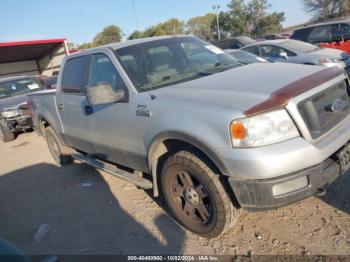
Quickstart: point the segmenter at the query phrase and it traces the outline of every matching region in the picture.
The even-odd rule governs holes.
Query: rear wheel
[[[181,151],[170,157],[165,161],[162,171],[161,178],[161,182],[164,198],[174,217],[184,226],[195,233],[207,238],[217,237],[228,229],[235,222],[238,215],[238,210],[233,205],[229,197],[223,187],[217,175],[209,168],[207,164],[195,155],[186,151]]]
[[[56,163],[63,165],[67,165],[72,163],[73,159],[70,154],[70,149],[64,145],[51,127],[47,127],[45,130],[45,136],[48,147],[50,152],[54,159]]]
[[[15,134],[12,132],[11,132],[4,127],[0,124],[0,139],[4,142],[9,142],[14,140],[15,138]]]

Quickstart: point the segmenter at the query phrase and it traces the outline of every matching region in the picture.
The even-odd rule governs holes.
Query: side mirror
[[[282,51],[282,53],[281,51],[279,55],[281,58],[288,59],[288,55],[287,52]]]
[[[94,106],[98,105],[114,103],[122,101],[125,97],[125,92],[122,90],[115,92],[110,84],[106,83],[100,83],[91,86],[87,86],[86,95],[89,105]]]

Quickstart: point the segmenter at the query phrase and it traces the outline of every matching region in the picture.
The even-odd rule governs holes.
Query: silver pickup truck
[[[350,127],[349,80],[342,69],[303,65],[270,63],[242,65],[221,50],[201,40],[186,36],[167,36],[119,43],[78,53],[65,58],[58,79],[57,91],[49,91],[28,96],[34,124],[38,133],[46,138],[48,147],[56,162],[63,165],[71,163],[75,159],[134,183],[140,187],[153,190],[154,196],[162,195],[169,208],[170,213],[185,227],[202,236],[210,238],[218,236],[237,220],[240,207],[250,210],[262,210],[282,206],[316,194],[323,194],[330,183],[348,170],[350,161]]]

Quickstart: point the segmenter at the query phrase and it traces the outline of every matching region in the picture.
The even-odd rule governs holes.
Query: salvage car
[[[227,49],[228,50],[224,50],[239,62],[239,63],[247,65],[247,64],[256,63],[265,63],[269,62],[265,59],[261,57],[251,53],[243,50]]]
[[[33,127],[32,124],[30,112],[28,108],[27,101],[27,94],[39,91],[43,89],[43,86],[37,81],[35,77],[29,76],[11,76],[0,78],[0,139],[4,142],[8,142],[14,140],[16,133],[25,131],[30,129]]]
[[[303,64],[314,65],[320,65],[330,67],[336,66],[342,69],[347,69],[345,70],[350,71],[350,56],[345,52],[339,50],[327,48],[323,48],[296,40],[283,39],[281,40],[273,40],[252,44],[244,47],[241,49],[260,56],[266,59],[271,62],[282,62]]]
[[[57,163],[65,165],[75,160],[91,165],[108,173],[134,183],[139,187],[153,190],[153,196],[163,196],[173,217],[188,229],[204,237],[213,238],[228,230],[239,218],[240,207],[249,210],[265,210],[286,205],[316,194],[323,194],[329,184],[349,169],[350,128],[349,80],[343,69],[282,63],[257,63],[243,66],[222,50],[199,39],[187,36],[163,36],[122,42],[77,53],[65,58],[60,72],[56,91],[27,95],[37,132],[46,138],[48,148]]]

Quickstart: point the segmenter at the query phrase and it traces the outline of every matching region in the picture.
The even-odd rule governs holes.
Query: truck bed
[[[42,131],[40,125],[40,121],[43,120],[50,124],[57,132],[61,133],[63,132],[60,118],[57,111],[56,96],[56,90],[46,90],[33,94],[28,94],[28,102],[31,106],[33,123],[36,129],[42,136],[43,134],[39,132]]]

